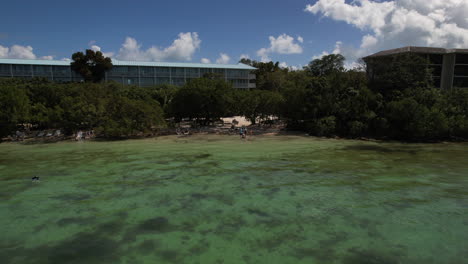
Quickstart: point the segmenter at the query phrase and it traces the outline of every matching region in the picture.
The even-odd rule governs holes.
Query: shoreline
[[[177,133],[177,128],[169,128],[161,129],[156,132],[130,136],[114,137],[114,138],[95,136],[88,138],[76,140],[74,134],[72,135],[55,137],[32,137],[21,140],[17,140],[10,138],[3,138],[0,143],[15,143],[27,145],[32,144],[47,144],[65,142],[109,142],[131,140],[154,139],[173,136],[179,138],[186,138],[206,135],[211,136],[240,136],[237,130],[233,131],[228,129],[216,127],[202,127],[197,129],[190,128],[188,134]],[[280,137],[285,136],[307,137],[316,139],[339,140],[353,140],[365,142],[386,143],[428,144],[460,143],[464,143],[468,142],[467,139],[442,140],[424,141],[406,141],[394,139],[365,138],[367,137],[354,138],[340,137],[336,136],[332,137],[318,136],[311,135],[303,131],[293,130],[288,130],[284,128],[260,127],[261,126],[253,127],[248,126],[249,132],[246,138],[253,137],[261,137],[276,136]]]

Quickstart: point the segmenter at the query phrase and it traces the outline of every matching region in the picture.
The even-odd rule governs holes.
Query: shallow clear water
[[[341,263],[347,264],[362,263],[468,263],[468,144],[460,143],[423,144],[381,143],[285,136],[255,137],[243,142],[236,136],[196,136],[184,138],[168,137],[154,139],[108,142],[70,142],[28,145],[9,143],[0,144],[0,259],[5,263]],[[35,174],[42,180],[36,183],[30,181]]]

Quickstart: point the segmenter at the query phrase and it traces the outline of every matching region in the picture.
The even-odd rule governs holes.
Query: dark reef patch
[[[56,224],[61,227],[74,224],[79,225],[88,225],[94,222],[96,218],[94,217],[65,217],[67,218],[63,218],[57,221]]]
[[[267,217],[271,216],[269,214],[258,209],[248,209],[247,212],[252,215],[256,215],[262,217]]]
[[[383,153],[396,153],[400,152],[414,155],[417,154],[417,151],[412,149],[400,148],[390,148],[377,145],[371,145],[359,144],[357,145],[352,145],[344,147],[343,150],[360,151],[371,151]]]
[[[170,227],[169,220],[165,217],[156,217],[147,220],[141,223],[137,226],[138,231],[155,232],[166,232],[170,231]]]
[[[380,253],[380,252],[369,250],[365,250],[353,248],[348,250],[349,254],[343,258],[343,264],[397,264],[402,263],[398,256],[402,256],[397,253],[393,253],[392,255]]]
[[[70,202],[77,202],[90,199],[91,197],[91,195],[85,194],[60,194],[62,195],[58,195],[50,197],[51,198],[64,201]]]

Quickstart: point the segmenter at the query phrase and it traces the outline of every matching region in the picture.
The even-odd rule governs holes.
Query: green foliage
[[[201,78],[192,80],[178,90],[176,92],[170,104],[170,116],[174,117],[176,120],[180,120],[184,118],[194,119],[201,124],[205,125],[222,117],[229,113],[233,105],[232,96],[233,89],[231,84],[222,80],[214,79]]]
[[[19,88],[12,85],[1,85],[0,88],[0,138],[7,135],[15,130],[16,126],[27,121],[29,117],[29,113],[30,109],[29,100],[24,89]]]
[[[157,128],[165,126],[165,118],[174,118],[175,122],[186,118],[205,125],[225,116],[242,115],[254,123],[258,120],[278,117],[286,121],[289,128],[306,131],[312,135],[325,136],[388,138],[407,140],[428,141],[446,139],[468,139],[468,89],[440,90],[431,86],[430,71],[423,67],[424,59],[418,56],[407,55],[388,57],[383,65],[369,61],[369,71],[373,77],[369,83],[365,73],[359,70],[344,70],[343,65],[344,58],[340,55],[330,55],[311,62],[304,70],[294,71],[279,68],[278,63],[241,60],[241,62],[257,67],[257,89],[251,90],[233,89],[231,85],[215,74],[192,80],[182,87],[167,85],[143,88],[112,83],[79,83],[55,84],[43,79],[22,80],[16,79],[0,79],[1,135],[12,134],[20,124],[29,123],[40,129],[59,128],[69,133],[82,129],[94,129],[102,137],[126,137],[152,131]]]
[[[427,63],[426,59],[418,55],[409,53],[407,54],[400,54],[392,56],[380,57],[377,59],[370,58],[368,59],[370,79],[369,87],[373,90],[380,92],[386,97],[390,99],[393,99],[399,95],[406,89],[423,88],[431,88],[433,83],[430,69],[426,67]]]
[[[152,98],[154,89],[123,86],[114,83],[106,84],[80,83],[57,84],[37,79],[29,81],[15,80],[0,80],[0,104],[2,108],[1,116],[3,136],[8,133],[12,133],[17,125],[23,123],[29,123],[40,129],[46,129],[55,128],[62,129],[67,133],[87,129],[95,129],[100,136],[107,137],[125,137],[151,131],[156,128],[165,126],[165,122],[163,112],[158,101]]]
[[[310,75],[318,77],[319,76],[326,76],[335,73],[344,71],[344,65],[345,57],[340,54],[329,54],[331,55],[326,55],[321,58],[312,60],[308,65],[304,67],[304,70],[310,74]]]
[[[257,119],[266,119],[270,116],[277,116],[280,112],[284,102],[284,98],[280,93],[276,92],[260,90],[256,90],[252,91],[237,91],[236,106],[237,113],[246,117],[250,121],[255,124]]]
[[[72,55],[71,69],[80,74],[84,78],[85,82],[99,82],[104,79],[106,71],[110,70],[112,67],[112,62],[110,58],[106,57],[99,51],[95,51],[88,49],[84,52],[77,52]]]

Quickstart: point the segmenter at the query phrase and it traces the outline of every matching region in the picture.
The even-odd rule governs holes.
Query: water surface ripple
[[[184,138],[170,137],[110,142],[69,142],[27,145],[14,143],[0,144],[0,258],[4,264],[13,263],[255,263],[294,263],[393,264],[468,263],[468,143],[416,144],[382,143],[289,136],[252,137],[247,142],[233,136],[194,136]],[[30,181],[35,174],[41,178],[40,182]]]

